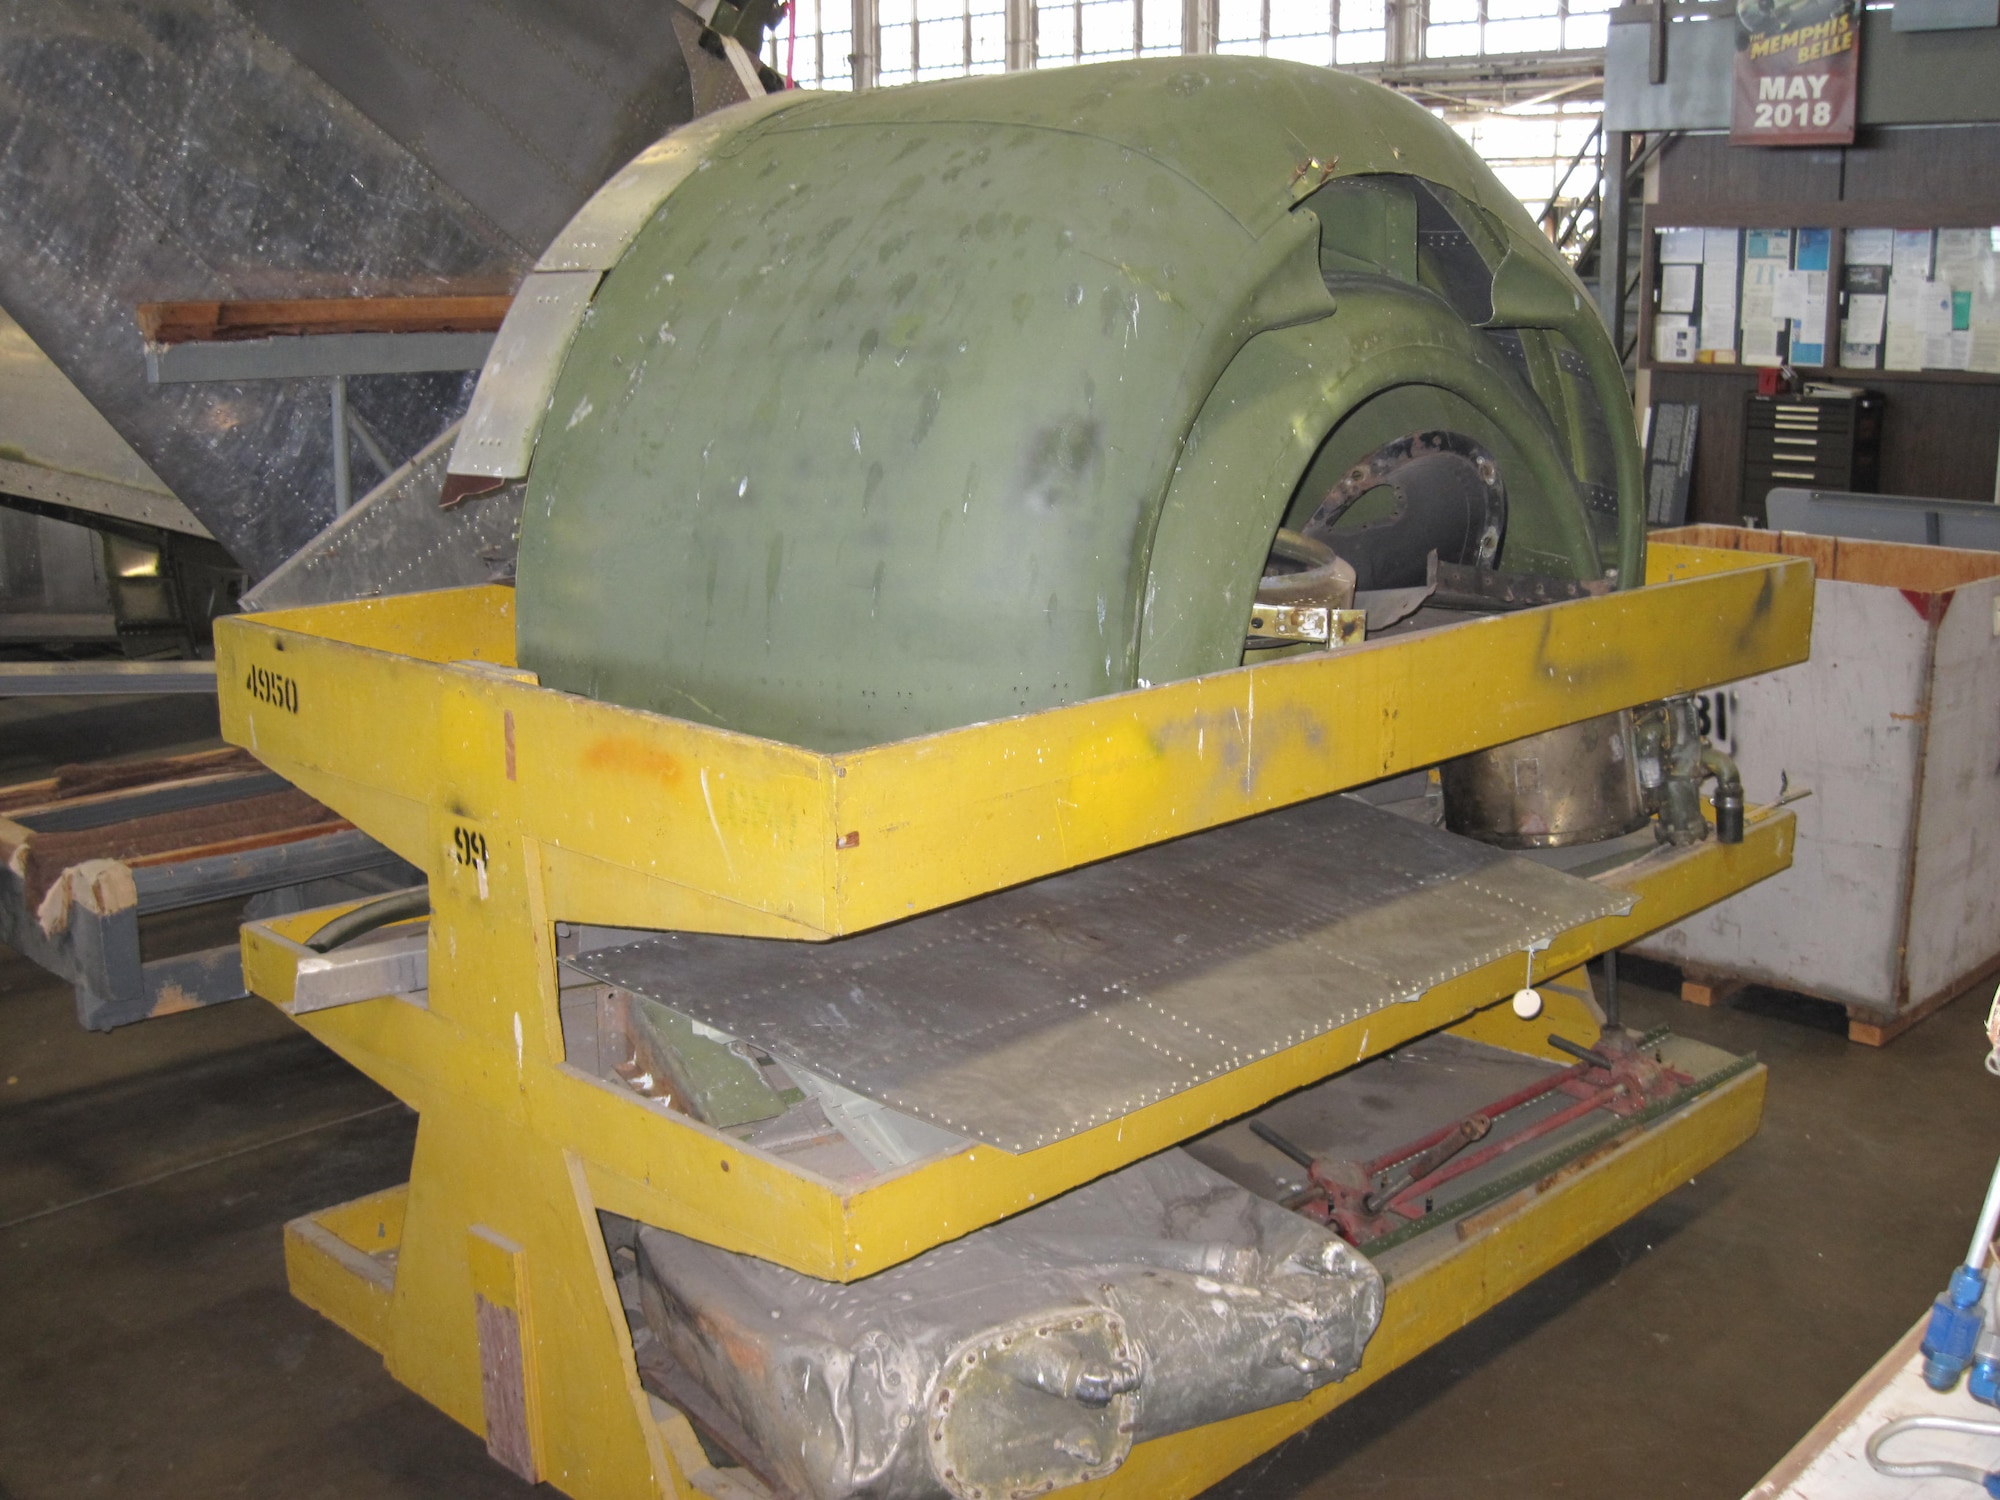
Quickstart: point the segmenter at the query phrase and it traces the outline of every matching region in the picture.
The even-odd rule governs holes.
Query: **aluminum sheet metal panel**
[[[246,594],[241,602],[245,610],[287,609],[348,599],[481,584],[512,573],[521,498],[521,486],[510,486],[445,509],[438,504],[459,425],[454,424]]]
[[[678,933],[595,950],[572,962],[597,979],[638,992],[919,1119],[1014,1153],[1044,1147],[1384,1008],[1414,999],[1432,986],[1629,905],[1629,897],[1338,795],[1233,824],[823,945]]]
[[[746,100],[654,142],[605,183],[558,234],[535,266],[543,272],[608,271],[619,261],[641,229],[679,184],[701,167],[710,151],[742,124],[791,106],[804,97],[795,91]]]
[[[480,378],[451,457],[451,472],[505,478],[524,477],[563,361],[601,279],[596,270],[536,271],[525,278],[503,322]]]
[[[693,71],[730,73],[726,64],[683,53],[672,4],[651,0],[425,0],[420,4],[384,5],[378,0],[235,0],[261,31],[310,69],[513,241],[531,250],[544,245],[604,180],[648,143],[697,114]]]
[[[339,297],[511,289],[551,237],[619,166],[697,110],[742,95],[727,62],[682,51],[674,7],[637,0],[434,0],[402,7],[358,0],[143,0],[112,6],[69,0],[0,1],[0,301],[188,509],[253,575],[266,575],[334,518],[327,384],[238,379],[193,386],[148,386],[133,304],[170,299]],[[395,462],[408,458],[465,410],[473,379],[454,372],[356,378],[348,396]]]
[[[111,7],[62,0],[0,6],[0,301],[148,465],[248,570],[262,576],[332,519],[331,433],[325,384],[259,380],[172,387],[148,386],[134,304],[176,298],[296,297],[428,292],[444,286],[506,291],[533,253],[494,225],[230,6],[175,0]],[[412,452],[460,413],[471,387],[470,376],[455,373],[358,379],[349,391],[353,406],[397,457]]]

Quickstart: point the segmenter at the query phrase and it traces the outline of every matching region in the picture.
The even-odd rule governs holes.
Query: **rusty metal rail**
[[[388,889],[408,882],[408,866],[367,836],[236,749],[154,760],[64,768],[51,778],[0,789],[0,940],[75,987],[79,1023],[94,1031],[244,996],[238,944],[148,958],[141,953],[141,917],[231,899],[254,898],[265,911],[285,911],[328,899],[331,892]]]

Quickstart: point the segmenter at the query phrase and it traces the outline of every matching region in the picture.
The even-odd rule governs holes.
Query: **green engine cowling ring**
[[[519,659],[552,687],[828,750],[870,744],[1233,666],[1270,537],[1318,468],[1377,419],[1444,413],[1503,459],[1521,545],[1577,577],[1603,568],[1551,415],[1481,333],[1431,289],[1327,272],[1309,192],[1335,177],[1383,174],[1441,184],[1473,208],[1498,252],[1489,325],[1556,327],[1583,354],[1618,438],[1623,582],[1639,578],[1639,464],[1615,357],[1578,284],[1526,215],[1454,132],[1398,95],[1333,71],[1256,59],[1207,57],[1112,64],[810,99],[735,132],[669,197],[600,286],[556,383],[528,479],[519,570]]]

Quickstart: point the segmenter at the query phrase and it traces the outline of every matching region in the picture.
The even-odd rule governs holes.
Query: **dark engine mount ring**
[[[1456,432],[1436,430],[1413,433],[1390,441],[1350,469],[1325,497],[1301,532],[1329,546],[1356,569],[1356,589],[1369,590],[1421,586],[1426,580],[1429,554],[1435,551],[1441,562],[1496,569],[1508,519],[1505,485],[1493,455],[1472,438]],[[1396,492],[1396,511],[1383,520],[1342,533],[1333,529],[1343,515],[1366,494],[1385,485]]]

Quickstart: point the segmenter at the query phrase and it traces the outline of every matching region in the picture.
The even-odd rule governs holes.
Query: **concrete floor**
[[[3,948],[0,955],[0,1500],[72,1500],[97,1494],[217,1500],[221,1497],[500,1497],[531,1492],[487,1459],[481,1442],[390,1381],[373,1355],[287,1297],[279,1233],[286,1219],[402,1180],[414,1140],[414,1117],[262,1004],[249,1001],[93,1036],[76,1029],[69,992]],[[1334,1497],[1740,1496],[1921,1313],[1959,1255],[2000,1142],[2000,1082],[1982,1071],[1984,994],[1968,995],[1881,1052],[1849,1045],[1837,1011],[1760,991],[1712,1013],[1685,1006],[1660,988],[1668,973],[1627,964],[1626,1017],[1640,1027],[1663,1023],[1772,1065],[1764,1129],[1738,1153],[1216,1490],[1209,1500],[1329,1500]],[[149,939],[219,942],[229,912],[159,918]],[[122,743],[102,716],[81,722],[107,748],[160,748],[180,720]],[[36,753],[12,738],[0,764],[29,775]],[[36,718],[56,759],[69,738]]]

